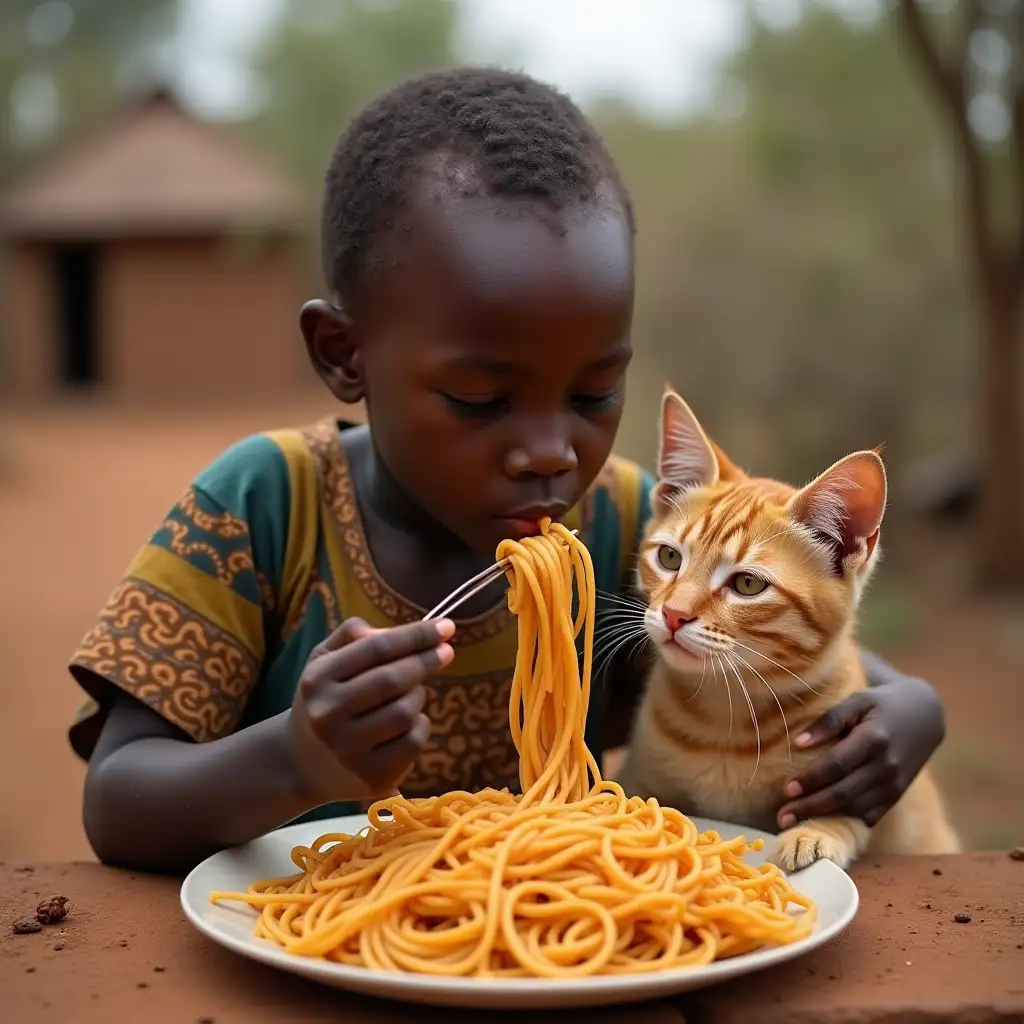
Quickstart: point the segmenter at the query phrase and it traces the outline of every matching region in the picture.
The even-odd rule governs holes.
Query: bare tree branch
[[[955,53],[950,59],[944,55],[928,24],[918,0],[898,0],[897,13],[907,39],[932,86],[944,101],[950,117],[964,172],[964,188],[968,210],[968,225],[981,287],[986,290],[1000,285],[1003,274],[991,213],[991,197],[985,161],[977,139],[969,123],[967,110],[969,99],[966,76],[970,38],[980,23],[982,15],[981,0],[962,0],[965,6],[962,33]]]
[[[1018,212],[1018,235],[1016,252],[1011,262],[1010,272],[1019,280],[1024,278],[1024,0],[1019,0],[1014,15],[1012,44],[1013,58],[1009,99],[1012,117],[1013,147],[1015,162],[1016,205]]]
[[[897,15],[906,35],[933,86],[951,107],[963,106],[963,80],[960,68],[949,63],[944,59],[937,41],[930,30],[917,0],[898,0]]]

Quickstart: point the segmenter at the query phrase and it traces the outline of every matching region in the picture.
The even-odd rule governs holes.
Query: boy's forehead
[[[417,204],[405,242],[410,243],[407,255],[432,277],[441,278],[471,300],[501,303],[520,300],[525,293],[549,293],[552,297],[574,295],[585,300],[618,305],[633,302],[633,241],[622,209],[614,202],[576,203],[556,212],[531,199],[460,195],[444,190]]]

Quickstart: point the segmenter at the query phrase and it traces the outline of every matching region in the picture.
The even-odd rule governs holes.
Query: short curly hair
[[[322,268],[326,282],[343,301],[352,302],[374,257],[373,248],[383,234],[397,228],[414,173],[429,174],[429,157],[443,153],[467,160],[474,173],[468,177],[449,176],[449,184],[463,192],[533,199],[555,212],[572,203],[598,201],[607,192],[621,205],[631,233],[635,229],[632,202],[616,166],[597,130],[568,96],[524,74],[490,68],[462,67],[421,75],[401,83],[373,100],[349,123],[335,146],[326,175],[321,220]]]

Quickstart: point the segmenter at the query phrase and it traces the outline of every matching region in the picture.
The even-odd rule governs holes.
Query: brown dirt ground
[[[1024,865],[1001,853],[978,853],[962,857],[866,858],[853,870],[863,903],[850,928],[827,945],[787,964],[675,999],[633,1006],[529,1011],[533,1024],[863,1024],[868,1021],[923,1024],[1024,1021],[1024,923],[1019,896],[1024,888]],[[449,1024],[510,1024],[525,1015],[407,1007],[307,983],[213,945],[188,924],[178,908],[177,880],[103,870],[94,865],[37,864],[30,873],[21,866],[0,869],[0,988],[9,1021],[81,1024],[148,1020],[153,1024],[211,1021],[220,1024],[296,1021],[342,1024],[406,1024],[442,1020]],[[14,935],[9,923],[33,913],[39,899],[55,892],[70,898],[67,920],[34,934]],[[971,923],[955,923],[956,913],[968,910]]]
[[[86,406],[8,415],[0,421],[0,645],[2,655],[4,715],[0,716],[0,861],[63,861],[90,857],[79,814],[83,768],[68,748],[65,729],[81,698],[66,669],[66,661],[137,548],[195,472],[227,444],[253,430],[310,421],[326,409],[306,406],[215,414],[128,413]],[[917,596],[919,626],[912,644],[891,655],[900,668],[925,676],[939,688],[946,704],[950,729],[938,766],[956,819],[970,847],[1004,848],[1024,842],[1024,747],[1020,743],[1020,688],[1024,663],[1024,609],[1019,605],[988,606]]]

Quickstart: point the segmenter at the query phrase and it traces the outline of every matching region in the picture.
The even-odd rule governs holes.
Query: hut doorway
[[[98,297],[100,258],[100,245],[91,243],[56,244],[52,256],[54,293],[56,300],[56,322],[57,363],[61,384],[73,388],[86,388],[99,382],[101,371],[99,353]]]

